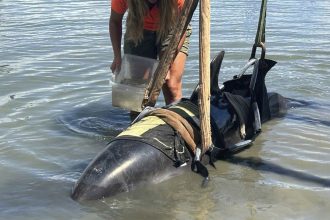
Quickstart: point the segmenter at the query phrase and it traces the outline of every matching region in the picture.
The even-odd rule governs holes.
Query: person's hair
[[[147,0],[127,0],[128,6],[128,13],[126,27],[126,36],[128,40],[132,41],[137,45],[143,38],[143,31],[144,19],[145,15],[149,12],[149,6]],[[159,0],[157,2],[160,12],[160,21],[159,28],[157,31],[157,42],[159,42],[166,37],[173,26],[174,25],[179,13],[178,10],[177,0]]]

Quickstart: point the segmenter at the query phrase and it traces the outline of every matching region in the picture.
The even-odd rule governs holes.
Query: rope
[[[177,113],[170,110],[164,109],[158,109],[148,113],[148,116],[157,116],[179,133],[184,140],[186,142],[191,153],[195,154],[196,149],[197,145],[195,144],[200,142],[200,136],[198,131],[184,118]]]
[[[267,4],[267,0],[262,0],[262,2],[260,10],[259,20],[258,27],[255,39],[255,42],[253,46],[250,59],[256,58],[255,57],[257,47],[260,47],[262,50],[261,59],[264,59],[265,57],[266,50],[265,45],[265,36],[266,18]]]
[[[267,0],[262,0],[262,4],[261,6],[259,19],[258,28],[255,40],[255,44],[258,46],[261,46],[261,43],[265,43],[265,34],[266,18],[267,4]]]

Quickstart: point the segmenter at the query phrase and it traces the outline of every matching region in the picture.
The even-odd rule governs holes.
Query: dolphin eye
[[[93,172],[99,175],[103,173],[103,171],[102,167],[94,167],[93,170]]]

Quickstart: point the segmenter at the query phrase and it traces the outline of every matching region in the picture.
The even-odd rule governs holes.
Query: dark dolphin
[[[256,129],[258,120],[263,123],[279,115],[283,114],[283,109],[286,109],[286,103],[284,98],[280,95],[276,93],[268,93],[265,84],[265,78],[266,74],[276,63],[270,60],[260,60],[258,67],[259,72],[257,76],[241,74],[224,83],[224,88],[218,88],[218,80],[219,72],[224,52],[220,52],[212,61],[211,66],[211,122],[213,149],[209,153],[210,157],[215,159],[223,157],[229,153],[234,153],[244,149],[251,144],[260,131]],[[108,146],[90,163],[74,186],[71,197],[75,200],[84,200],[97,199],[112,196],[121,192],[126,192],[146,183],[163,181],[163,180],[179,174],[190,166],[183,166],[185,162],[189,165],[192,160],[192,156],[187,149],[186,143],[181,141],[182,144],[188,153],[188,159],[186,153],[182,163],[178,164],[177,155],[168,153],[158,145],[146,139],[136,139],[133,137],[126,137],[118,136],[112,140]],[[148,131],[148,135],[156,142],[176,143],[176,138],[175,132],[168,124],[163,124]],[[237,112],[233,106],[228,100],[231,95],[234,100],[237,99],[238,103],[245,103],[241,106],[237,106],[242,112]],[[198,89],[197,87],[187,102],[197,106],[197,93]],[[257,103],[258,111],[261,117],[257,120],[253,116],[255,112],[252,107],[253,100]],[[242,138],[241,130],[243,120],[246,132]],[[251,88],[251,80],[255,80],[253,88]],[[190,121],[192,124],[199,120],[197,116],[195,121]],[[149,116],[145,116],[142,120],[148,120]],[[172,107],[180,106],[180,102]],[[130,129],[136,129],[133,124]],[[180,152],[176,148],[173,152]]]
[[[73,199],[97,199],[114,195],[120,192],[129,191],[139,185],[147,184],[151,182],[154,183],[160,182],[168,178],[172,175],[178,174],[180,171],[173,166],[173,162],[160,151],[148,144],[138,141],[117,140],[110,143],[103,152],[102,152],[93,160],[85,171],[83,175],[76,184],[73,191],[72,196]]]

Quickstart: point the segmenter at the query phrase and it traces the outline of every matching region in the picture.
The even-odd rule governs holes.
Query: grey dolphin
[[[149,144],[138,141],[117,140],[112,142],[93,160],[85,171],[83,175],[76,184],[73,191],[72,196],[73,199],[97,199],[114,195],[120,192],[130,191],[132,189],[140,185],[152,182],[159,182],[173,175],[179,174],[180,170],[175,168],[172,161],[161,152]]]
[[[127,192],[143,184],[153,182],[159,182],[176,175],[188,169],[181,165],[192,163],[192,155],[188,148],[187,143],[180,139],[178,144],[177,134],[167,123],[159,123],[144,133],[147,137],[141,138],[137,138],[124,135],[120,135],[112,140],[104,150],[96,156],[94,160],[90,163],[74,186],[71,197],[75,200],[84,200],[97,199],[112,196],[121,192]],[[263,123],[280,114],[285,107],[285,99],[280,95],[276,93],[268,93],[265,84],[265,77],[267,72],[274,66],[276,62],[269,60],[264,60],[258,64],[259,73],[256,77],[255,87],[252,92],[250,86],[250,82],[253,76],[245,75],[237,77],[224,83],[224,88],[219,89],[218,82],[219,72],[224,52],[220,52],[212,61],[211,66],[211,118],[212,140],[214,146],[209,154],[214,160],[223,157],[229,153],[234,153],[243,149],[252,143],[260,131],[256,131],[255,127],[257,122],[253,116],[253,111],[251,107],[251,93],[255,93],[255,99],[259,110],[260,116],[259,120]],[[197,106],[197,96],[198,86],[189,99],[184,102],[189,106]],[[198,113],[187,119],[193,126],[198,127]],[[244,104],[237,106],[242,112],[238,112],[228,100],[237,98],[236,102]],[[168,109],[180,110],[183,102],[179,102],[178,104],[173,105]],[[139,130],[138,125],[133,124],[128,130]],[[242,124],[244,124],[245,132],[243,136],[241,132],[242,128]],[[153,116],[146,116],[140,120],[147,120]],[[185,154],[178,155],[178,153],[185,151]],[[170,146],[172,142],[176,147]],[[162,148],[162,144],[167,146]]]

